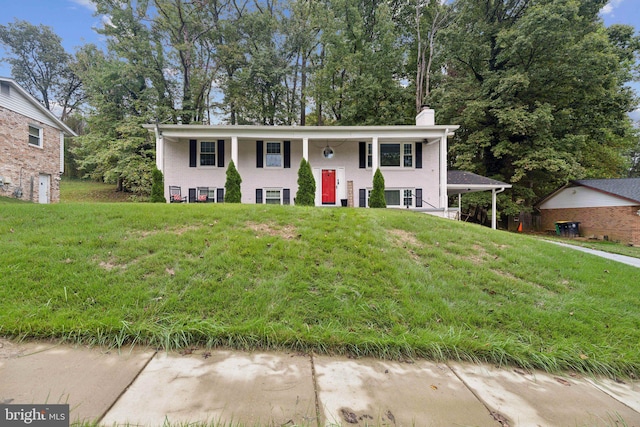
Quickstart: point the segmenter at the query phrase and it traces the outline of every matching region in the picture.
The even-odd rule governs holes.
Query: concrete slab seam
[[[314,390],[315,405],[316,415],[316,421],[317,427],[321,427],[320,407],[317,378],[315,369],[315,365],[313,355],[313,351],[309,354],[311,369],[312,379]]]
[[[122,391],[120,393],[117,397],[109,406],[100,416],[97,420],[96,423],[98,426],[109,412],[122,397],[147,367],[152,360],[153,360],[159,351],[156,350],[141,368],[138,372]]]
[[[606,395],[619,403],[634,412],[640,414],[636,409],[632,407],[621,399],[616,395],[610,392],[595,382],[590,382],[590,384],[595,388]]]
[[[473,395],[487,410],[490,416],[491,416],[501,425],[505,427],[510,427],[510,421],[506,417],[490,407],[485,400],[481,398],[479,394],[471,387],[467,384],[464,380],[449,364],[445,362],[445,364],[449,369],[462,383]]]

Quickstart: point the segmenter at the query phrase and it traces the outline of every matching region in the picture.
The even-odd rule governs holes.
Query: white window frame
[[[415,148],[413,142],[379,142],[379,167],[382,169],[396,170],[401,169],[415,169]],[[383,156],[382,153],[382,145],[399,145],[399,155],[400,157],[398,166],[392,165],[382,165]],[[411,156],[411,166],[405,166],[405,160],[407,156]],[[408,146],[410,152],[408,155],[406,152]]]
[[[268,195],[269,192],[278,192],[279,196],[278,198],[279,202],[277,204],[282,205],[283,203],[283,189],[281,188],[264,188],[263,191],[263,204],[274,204],[274,205],[277,203],[267,203],[267,200],[275,200],[275,198],[273,197],[269,198]]]
[[[28,124],[28,142],[29,146],[41,148],[43,148],[43,128],[40,126],[33,124]],[[31,142],[31,138],[36,136],[32,134],[31,130],[32,128],[38,131],[38,144],[34,144]]]
[[[284,145],[282,141],[266,141],[264,151],[264,167],[272,169],[282,169],[284,166]],[[268,161],[270,153],[269,152],[269,144],[278,144],[280,160],[279,165],[275,166],[273,165],[269,165],[269,161]],[[274,152],[270,154],[275,154]]]
[[[197,146],[197,156],[198,161],[197,166],[201,168],[211,168],[216,167],[217,159],[217,141],[199,140]],[[209,155],[213,155],[213,165],[202,165],[202,154]],[[202,152],[202,143],[210,143],[213,147],[213,151],[209,152]]]
[[[400,205],[391,205],[387,204],[387,208],[408,208],[405,204],[406,193],[409,192],[411,196],[411,203],[408,207],[410,209],[416,207],[416,192],[415,188],[397,188],[385,188],[385,192],[390,191],[398,191],[400,198]],[[372,188],[367,188],[367,198],[366,202],[368,208]],[[385,203],[387,201],[385,193]]]
[[[199,197],[204,194],[206,195],[208,199],[212,199],[214,201],[212,202],[217,202],[216,198],[217,192],[217,188],[213,187],[198,187],[197,189],[196,198],[199,202]],[[202,190],[206,188],[206,193]]]

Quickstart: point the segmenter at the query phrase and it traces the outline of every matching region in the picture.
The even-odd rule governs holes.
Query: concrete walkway
[[[95,421],[104,426],[125,425],[163,426],[167,422],[175,426],[200,421],[225,426],[247,425],[294,426],[557,426],[640,426],[640,382],[592,378],[575,375],[558,375],[463,363],[435,363],[423,360],[401,362],[281,353],[193,350],[180,353],[168,353],[139,348],[110,351],[102,349],[40,343],[17,343],[0,339],[0,404],[42,404],[65,403],[70,404],[72,421]]]
[[[565,247],[573,249],[594,255],[611,260],[629,265],[640,268],[640,259],[632,257],[596,250],[588,248],[555,241],[549,240],[545,240],[548,242]]]

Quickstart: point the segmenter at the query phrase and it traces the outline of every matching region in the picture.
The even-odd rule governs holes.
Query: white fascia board
[[[472,185],[468,184],[469,185],[461,184],[448,184],[447,187],[448,190],[465,190],[465,192],[474,192],[487,191],[501,189],[508,189],[513,187],[509,184],[499,185],[482,185],[476,184]]]
[[[435,126],[429,127],[407,126],[333,126],[315,127],[311,126],[305,127],[281,126],[217,126],[195,125],[159,125],[159,129],[164,137],[197,139],[202,138],[229,138],[235,136],[239,138],[288,139],[350,139],[354,140],[363,139],[367,140],[376,137],[380,139],[405,139],[411,141],[438,138],[458,128],[458,126]],[[155,130],[155,125],[143,125],[147,130]]]

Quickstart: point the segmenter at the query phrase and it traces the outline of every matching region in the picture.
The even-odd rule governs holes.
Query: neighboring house
[[[185,197],[188,202],[223,202],[227,166],[232,159],[242,178],[242,203],[273,204],[294,204],[297,188],[297,177],[300,161],[304,158],[309,161],[316,184],[315,206],[342,206],[367,207],[375,171],[379,167],[385,179],[385,194],[387,206],[417,210],[448,216],[447,138],[460,126],[454,125],[434,125],[434,110],[426,108],[416,117],[416,126],[246,126],[159,124],[144,126],[156,135],[156,165],[164,173],[165,199],[178,201]]]
[[[626,179],[600,179],[572,181],[545,198],[536,205],[541,214],[542,228],[548,230],[555,230],[555,222],[564,221],[580,222],[579,227],[580,234],[587,237],[606,238],[640,246],[640,178],[628,178]]]
[[[64,135],[75,136],[76,134],[29,94],[12,79],[0,77],[0,195],[41,203],[58,202],[60,197],[59,188],[60,176],[64,169]]]

